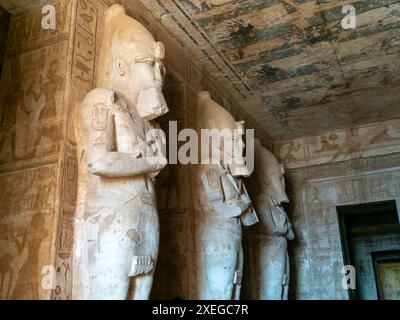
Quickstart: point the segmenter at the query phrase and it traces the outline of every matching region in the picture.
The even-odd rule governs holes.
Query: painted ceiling
[[[140,0],[193,55],[194,59],[218,80],[219,84],[228,90],[240,105],[267,133],[274,140],[283,140],[356,127],[362,125],[400,117],[400,0],[364,0],[358,1],[296,0]],[[348,14],[341,11],[345,5],[352,5],[356,11],[356,29],[346,29],[342,28],[342,20]]]

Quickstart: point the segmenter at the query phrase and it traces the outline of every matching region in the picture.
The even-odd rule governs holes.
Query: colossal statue
[[[199,134],[202,129],[214,130],[211,134],[214,138],[220,133],[221,139],[202,139],[201,163],[196,166],[194,175],[195,207],[196,279],[197,277],[198,298],[204,300],[224,300],[239,299],[243,266],[242,231],[242,225],[249,226],[258,222],[257,216],[252,206],[251,202],[241,178],[250,174],[249,170],[246,168],[243,156],[244,143],[242,139],[243,131],[243,122],[238,122],[221,106],[212,100],[208,92],[200,92],[198,100],[197,127]]]
[[[263,147],[257,138],[255,141],[255,169],[253,175],[246,181],[246,185],[260,219],[260,234],[257,240],[258,265],[252,267],[252,271],[257,271],[257,286],[257,290],[251,290],[256,294],[250,298],[254,298],[264,300],[287,300],[288,295],[289,277],[289,262],[287,248],[287,240],[295,239],[291,224],[281,204],[289,201],[285,191],[284,168],[277,160],[272,153]],[[249,284],[254,287],[255,283]]]
[[[75,128],[78,146],[79,166],[79,195],[75,223],[73,299],[149,299],[158,254],[159,226],[154,187],[154,179],[158,173],[166,164],[164,153],[165,133],[153,129],[149,121],[165,114],[168,110],[162,92],[163,79],[165,71],[161,61],[164,56],[164,47],[162,43],[156,42],[147,29],[137,21],[127,16],[123,7],[119,5],[113,5],[107,10],[105,20],[105,32],[100,53],[98,87],[87,94],[75,113]]]

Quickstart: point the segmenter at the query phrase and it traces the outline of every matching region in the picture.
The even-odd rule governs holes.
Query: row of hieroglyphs
[[[380,123],[368,125],[361,127],[308,137],[301,138],[287,141],[279,141],[274,144],[275,151],[288,168],[294,168],[303,167],[331,162],[335,162],[368,157],[383,154],[395,153],[400,151],[399,143],[400,139],[400,120],[391,120]]]

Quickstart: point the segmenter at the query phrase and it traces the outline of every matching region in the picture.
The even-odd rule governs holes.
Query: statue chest
[[[128,111],[120,110],[114,113],[115,139],[115,145],[118,152],[125,153],[136,154],[137,157],[144,153],[146,148],[150,148],[152,142],[150,138],[149,139],[150,134],[149,133],[152,128],[149,122],[144,119],[136,119],[130,115]]]

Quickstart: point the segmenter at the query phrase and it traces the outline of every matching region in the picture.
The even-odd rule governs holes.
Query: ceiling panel
[[[207,71],[236,98],[241,107],[275,140],[296,138],[400,117],[400,65],[399,61],[400,43],[400,0],[367,0],[353,1],[302,0],[141,0],[144,5],[155,14],[175,37],[189,49]],[[351,4],[356,8],[357,27],[353,30],[344,30],[341,25],[343,6]]]

